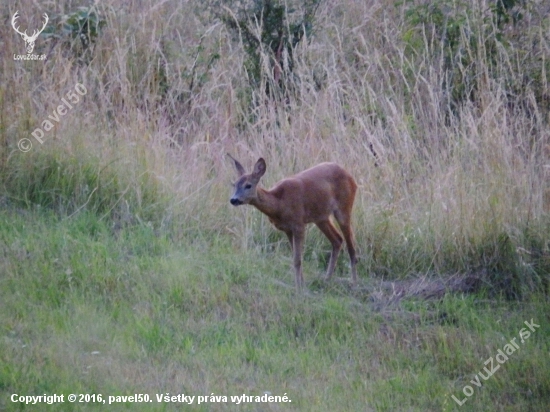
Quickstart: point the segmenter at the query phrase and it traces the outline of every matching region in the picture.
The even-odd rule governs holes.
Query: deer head
[[[245,204],[249,204],[251,200],[256,199],[256,188],[260,179],[266,171],[266,164],[263,158],[260,158],[255,165],[252,173],[246,174],[244,167],[238,161],[228,154],[228,155],[234,162],[238,176],[238,180],[234,185],[235,191],[229,202],[235,206]]]
[[[35,45],[35,42],[39,35],[45,28],[49,20],[48,15],[44,12],[44,23],[41,29],[33,32],[32,36],[28,36],[26,32],[21,32],[17,26],[16,28],[16,20],[19,16],[18,15],[18,10],[13,16],[12,21],[12,26],[17,33],[21,35],[26,44],[26,49],[28,54],[32,53]]]

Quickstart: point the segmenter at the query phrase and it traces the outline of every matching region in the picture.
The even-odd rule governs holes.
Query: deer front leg
[[[298,290],[302,289],[304,283],[302,269],[302,259],[303,243],[305,235],[305,231],[303,227],[302,229],[293,231],[292,230],[289,240],[292,236],[293,256],[293,261],[295,272],[295,283]]]
[[[288,230],[289,231],[285,230],[285,234],[286,234],[290,244],[291,250],[293,250],[293,238],[292,231]]]

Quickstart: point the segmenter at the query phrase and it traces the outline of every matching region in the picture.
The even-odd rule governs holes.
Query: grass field
[[[354,294],[336,284],[323,285],[310,280],[310,295],[296,295],[291,287],[283,287],[274,280],[292,284],[287,248],[271,252],[252,251],[237,253],[226,239],[175,242],[145,227],[131,228],[113,236],[108,225],[87,214],[66,221],[48,213],[3,211],[1,228],[3,249],[1,301],[2,343],[2,409],[17,410],[21,405],[9,402],[10,394],[81,393],[111,395],[150,394],[153,404],[120,404],[101,407],[110,410],[181,410],[182,404],[157,404],[155,394],[226,395],[229,403],[194,404],[195,410],[457,410],[453,396],[463,402],[463,387],[470,384],[475,392],[461,408],[465,410],[491,410],[544,411],[548,404],[550,377],[548,304],[546,296],[537,295],[524,302],[513,303],[479,296],[449,295],[433,302],[408,297],[397,303],[359,293]],[[484,362],[515,337],[520,347],[479,389],[469,382],[485,367],[495,368]],[[261,395],[266,392],[291,398],[292,404],[232,404],[229,395]],[[540,327],[521,343],[519,332],[531,319]],[[51,410],[86,410],[100,407],[65,403],[56,405]],[[318,265],[308,261],[307,274],[320,272]],[[375,285],[380,282],[365,279],[364,283]],[[43,410],[43,405],[28,407]]]
[[[106,1],[94,7],[83,1],[60,1],[39,7],[25,0],[0,7],[5,24],[0,27],[0,310],[0,410],[91,410],[546,411],[550,402],[550,125],[550,14],[546,2],[504,2],[492,8],[490,2],[355,0],[313,2],[314,18],[294,26],[306,1],[277,10],[285,10],[285,27],[269,31],[251,50],[245,27],[235,32],[241,14],[238,2]],[[304,259],[305,292],[295,292],[289,243],[258,210],[228,204],[235,175],[228,151],[250,169],[259,156],[267,159],[264,187],[322,161],[336,161],[352,173],[359,186],[352,219],[360,256],[357,288],[350,287],[348,256],[342,252],[333,282],[322,281],[331,246],[315,227],[307,231]],[[46,31],[37,39],[34,53],[48,55],[46,60],[22,61],[13,56],[25,53],[25,44],[8,23],[17,10],[21,29],[39,27],[44,11],[50,16]],[[264,40],[295,26],[306,32],[283,52]],[[64,395],[63,403],[24,405],[19,396]],[[290,402],[256,402],[254,397],[267,394]],[[68,402],[69,394],[88,394],[87,402]],[[151,403],[124,398],[137,394],[148,396]],[[181,401],[167,402],[164,397],[179,395]]]

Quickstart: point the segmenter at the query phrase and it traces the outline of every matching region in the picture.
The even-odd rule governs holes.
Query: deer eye
[[[250,189],[251,188],[251,184],[246,184],[245,187],[245,189]]]

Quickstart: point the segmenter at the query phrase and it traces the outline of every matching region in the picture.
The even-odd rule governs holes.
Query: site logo
[[[46,56],[45,54],[39,55],[33,53],[36,41],[38,37],[42,32],[45,28],[49,20],[48,15],[44,12],[44,22],[42,27],[39,31],[35,29],[31,36],[27,35],[27,31],[21,32],[16,25],[16,21],[19,16],[17,10],[12,18],[12,21],[11,21],[13,29],[22,37],[26,45],[27,55],[18,55],[14,54],[14,60],[45,60]]]

